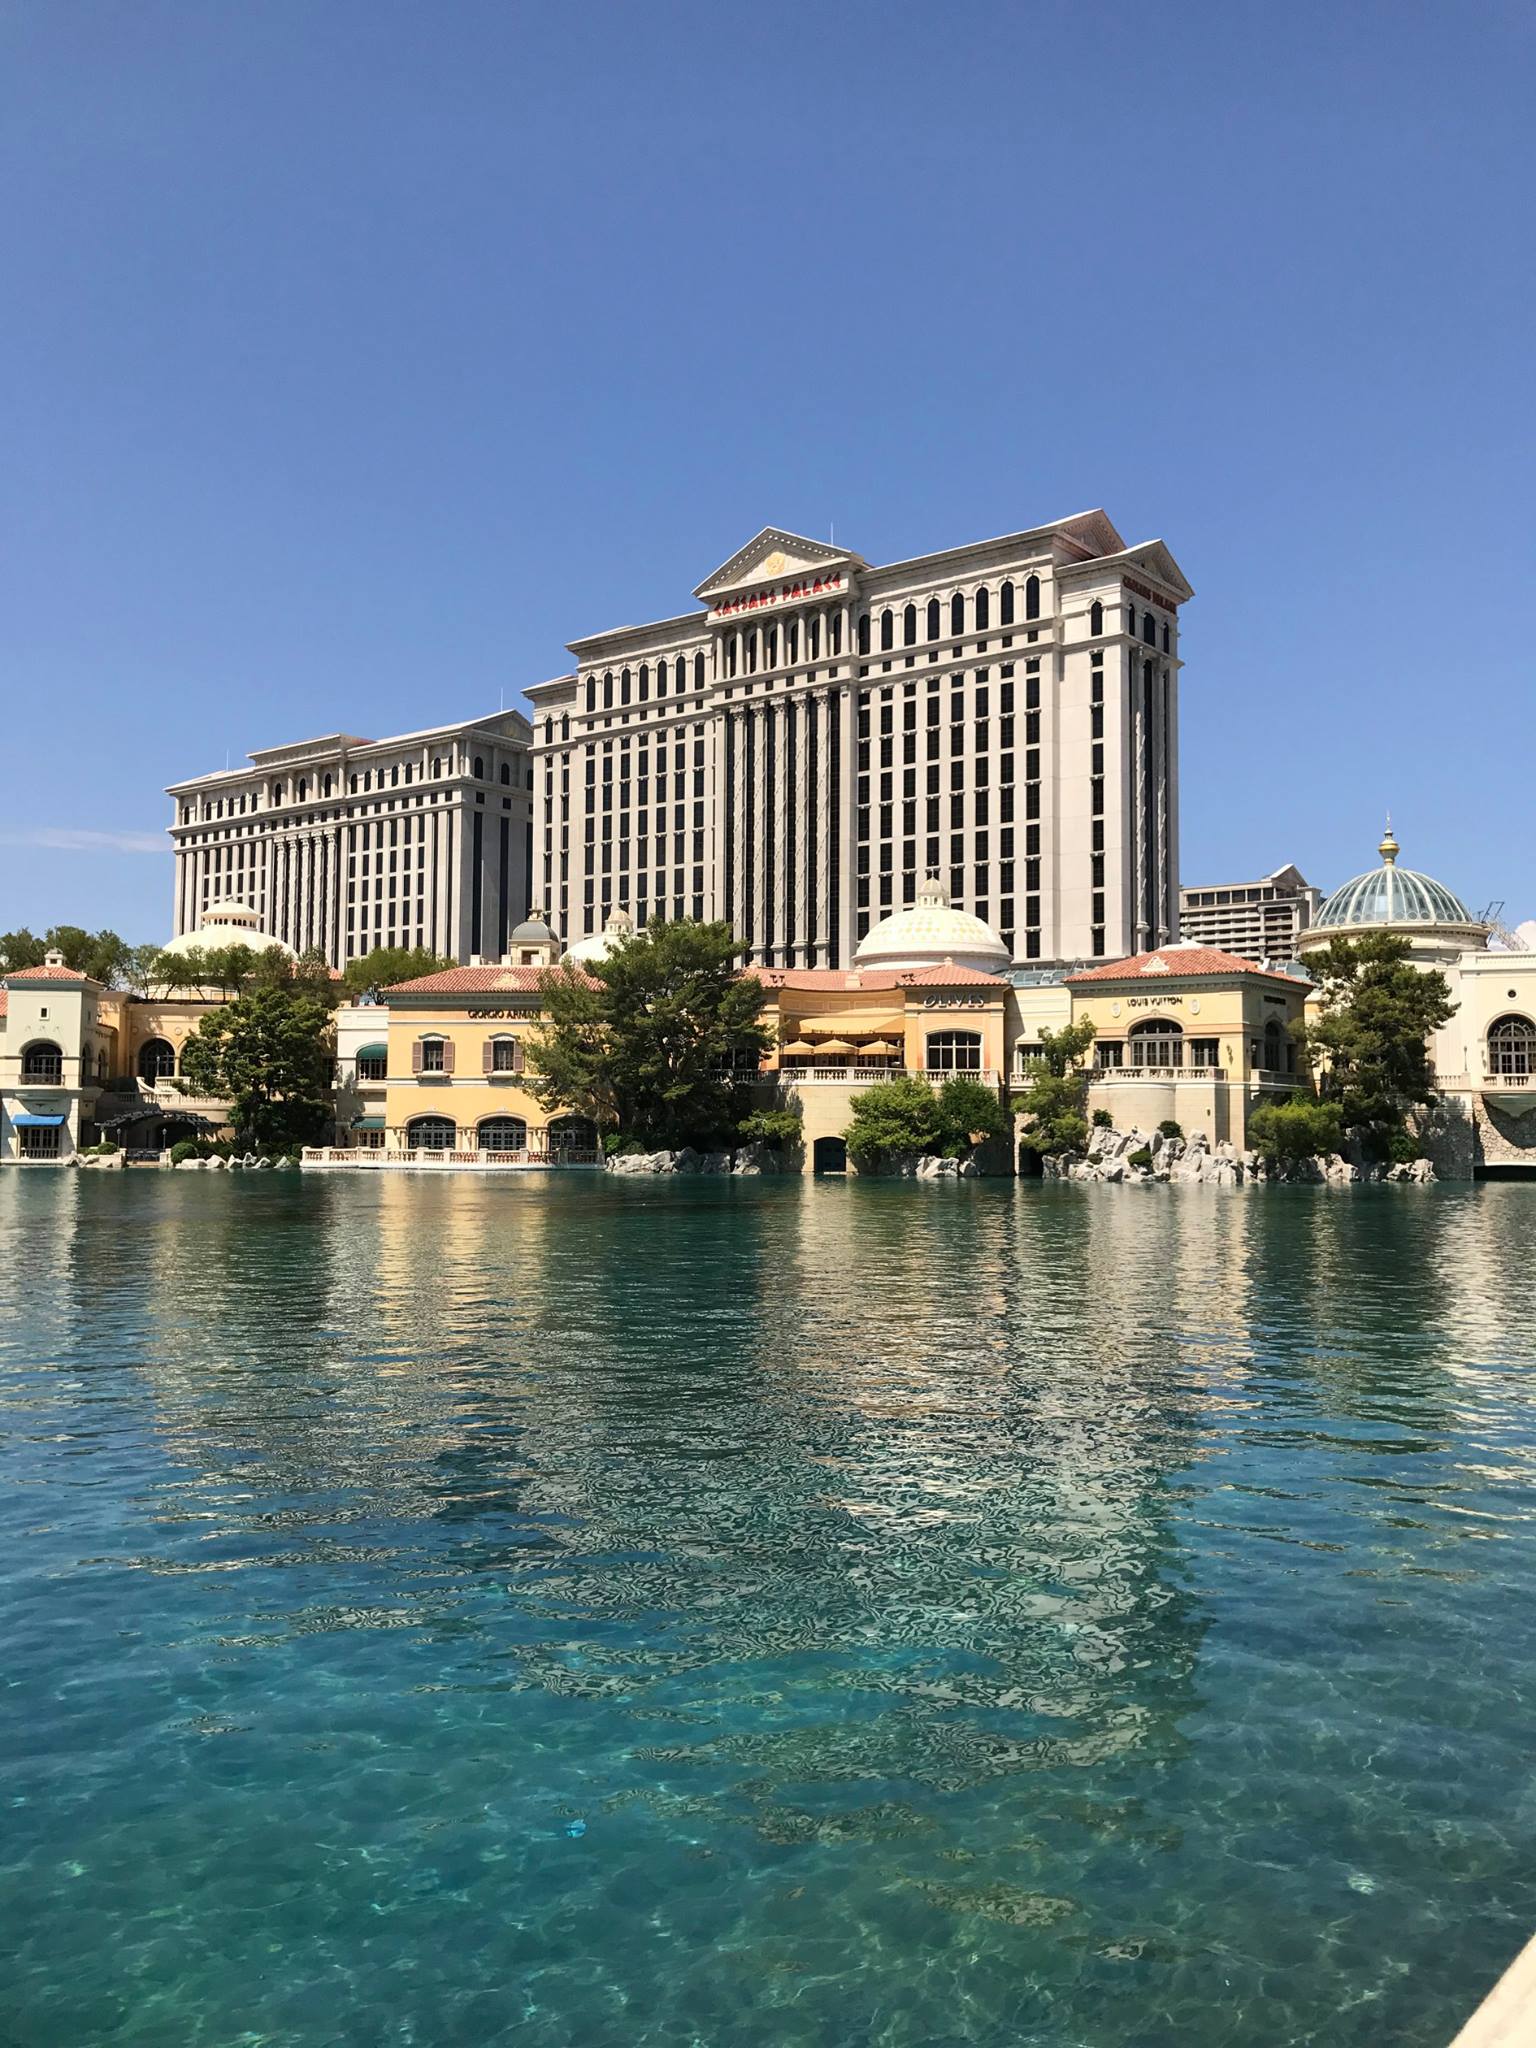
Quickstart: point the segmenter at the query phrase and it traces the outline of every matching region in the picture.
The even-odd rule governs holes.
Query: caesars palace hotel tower
[[[602,930],[610,916],[728,919],[761,966],[846,968],[873,921],[914,902],[924,876],[938,874],[952,903],[993,925],[1020,964],[1123,957],[1175,937],[1178,899],[1178,608],[1193,592],[1160,540],[1129,547],[1100,510],[1010,535],[880,567],[836,546],[767,528],[695,589],[703,609],[570,642],[576,672],[532,688],[534,764],[532,898],[568,943]]]

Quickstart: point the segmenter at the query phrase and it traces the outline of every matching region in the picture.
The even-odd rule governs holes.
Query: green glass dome
[[[1340,929],[1374,925],[1392,927],[1404,925],[1473,926],[1477,922],[1461,900],[1433,878],[1395,865],[1399,848],[1389,826],[1380,847],[1382,866],[1352,879],[1331,894],[1321,908],[1314,929]]]

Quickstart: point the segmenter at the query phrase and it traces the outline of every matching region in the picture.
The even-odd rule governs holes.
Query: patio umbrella
[[[862,1059],[887,1058],[897,1053],[901,1049],[894,1044],[884,1039],[875,1039],[859,1047],[857,1056]]]
[[[795,1039],[779,1047],[781,1055],[806,1056],[814,1055],[817,1050],[816,1046],[803,1039]]]
[[[815,1048],[818,1057],[831,1055],[846,1056],[854,1052],[854,1046],[847,1040],[833,1038],[825,1041]]]

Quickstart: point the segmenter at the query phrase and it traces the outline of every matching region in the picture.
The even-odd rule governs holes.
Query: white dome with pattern
[[[209,951],[243,945],[257,953],[276,947],[286,955],[294,957],[293,949],[284,942],[261,929],[260,914],[248,904],[234,900],[225,900],[210,905],[202,914],[196,930],[185,932],[169,941],[162,951],[180,955],[193,951]]]
[[[563,956],[563,961],[580,965],[599,961],[607,957],[619,942],[632,936],[634,932],[634,921],[630,913],[622,908],[616,908],[609,917],[602,933],[589,935],[573,943]]]
[[[931,876],[919,886],[915,906],[894,913],[877,923],[855,950],[854,965],[861,968],[914,969],[950,964],[989,973],[1003,973],[1011,963],[1009,953],[998,934],[980,918],[950,906],[943,882]]]

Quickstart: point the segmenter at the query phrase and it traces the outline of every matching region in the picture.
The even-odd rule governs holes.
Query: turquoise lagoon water
[[[1535,1188],[1328,1191],[424,1180],[13,1173],[0,1178],[0,1817],[0,2038],[11,2048],[523,2044],[1035,2044],[1112,2048],[1312,2043],[1441,2047],[1536,1923],[1536,1797],[1530,1760],[1536,1612]]]

